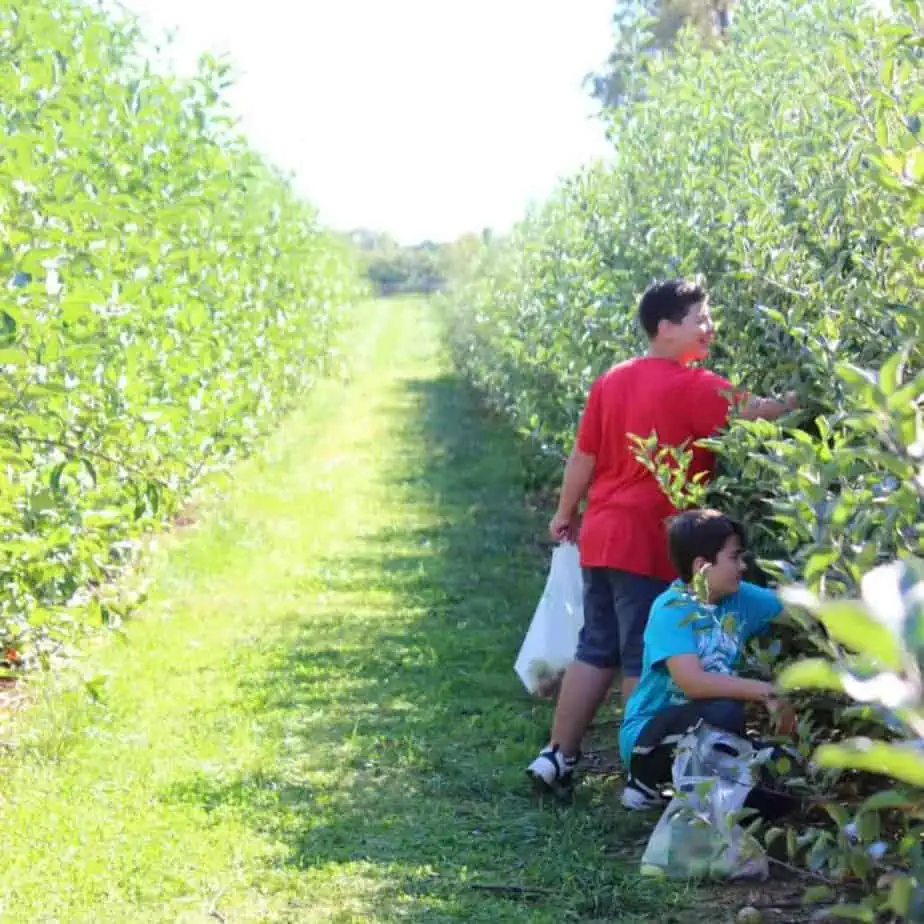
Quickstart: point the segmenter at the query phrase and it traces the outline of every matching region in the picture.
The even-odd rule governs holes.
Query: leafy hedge
[[[541,477],[560,472],[588,386],[604,368],[644,348],[634,314],[641,292],[654,277],[704,276],[721,326],[712,365],[748,389],[764,394],[795,388],[802,397],[803,412],[778,424],[736,421],[716,443],[722,473],[703,500],[741,517],[751,526],[764,571],[772,579],[802,582],[823,597],[857,597],[864,574],[879,563],[924,552],[924,428],[921,417],[924,388],[924,224],[924,10],[919,2],[896,3],[890,15],[878,16],[852,0],[822,0],[805,4],[755,0],[743,7],[725,47],[702,51],[690,40],[671,57],[652,62],[639,100],[610,113],[611,160],[568,180],[550,202],[525,219],[507,239],[481,251],[454,283],[449,305],[455,354],[461,370],[551,464],[536,469]],[[919,661],[895,659],[893,644],[864,650],[865,660],[850,660],[876,623],[855,608],[825,609],[816,600],[806,612],[794,607],[795,632],[782,651],[786,660],[811,651],[824,656],[788,678],[794,686],[858,692],[842,679],[852,671],[865,678]],[[845,810],[843,767],[877,767],[895,777],[921,783],[894,754],[858,762],[855,752],[828,748],[822,762],[829,775],[812,781],[813,793],[831,796],[840,834],[811,827],[804,841],[792,834],[789,851],[831,878],[875,876],[864,843],[843,832],[856,816]],[[803,708],[799,742],[806,755],[825,739],[863,732],[883,740],[917,736],[924,725],[901,709],[916,699],[891,696],[880,687],[858,707],[841,695],[812,698]],[[908,864],[912,843],[894,834],[888,845]],[[893,899],[880,893],[860,915],[870,920]],[[873,808],[857,812],[866,832],[881,832]],[[774,657],[764,656],[763,670],[775,670]],[[910,908],[906,882],[899,902]],[[920,794],[900,805],[923,805]]]
[[[811,419],[821,415],[841,433],[843,417],[862,397],[835,373],[841,363],[875,367],[898,348],[906,350],[905,368],[921,368],[921,288],[924,235],[920,223],[924,152],[920,11],[913,3],[893,19],[875,19],[848,0],[829,0],[794,7],[775,0],[743,9],[729,47],[715,53],[685,48],[652,69],[645,101],[616,110],[611,117],[613,164],[592,168],[565,183],[556,197],[494,248],[486,248],[454,288],[454,341],[459,364],[490,402],[555,458],[567,450],[591,379],[610,364],[644,348],[634,315],[640,293],[654,277],[702,274],[708,284],[721,329],[711,365],[758,394],[797,388],[807,408],[802,420],[813,438],[819,434]],[[780,428],[739,426],[724,448],[728,479],[718,492],[722,502],[755,523],[767,523],[767,505],[809,490],[793,459],[793,483],[779,481],[775,453],[761,451]],[[799,513],[795,536],[772,525],[762,539],[762,550],[796,554],[825,524],[824,512],[843,498],[848,484],[890,493],[890,461],[865,456],[851,472],[828,472]],[[880,555],[917,547],[915,522],[887,523],[869,524]],[[853,589],[859,572],[834,575]],[[804,434],[795,446],[819,447]]]
[[[137,26],[65,0],[25,0],[0,12],[0,113],[5,135],[0,153],[0,478],[0,635],[13,659],[52,647],[76,627],[114,619],[93,594],[79,593],[103,582],[128,555],[134,538],[169,514],[204,473],[234,459],[256,439],[297,394],[311,384],[331,350],[332,338],[357,292],[351,256],[319,228],[315,212],[234,133],[222,97],[227,70],[206,57],[188,82],[159,75],[143,60]]]

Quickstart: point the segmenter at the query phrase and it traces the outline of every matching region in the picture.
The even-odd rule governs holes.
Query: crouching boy
[[[780,733],[791,733],[795,722],[791,709],[776,696],[772,683],[735,676],[747,640],[766,631],[783,607],[774,592],[743,581],[745,534],[740,524],[712,509],[682,512],[671,521],[668,532],[669,552],[680,577],[653,604],[644,638],[643,666],[640,681],[627,703],[619,738],[620,754],[630,776],[622,799],[624,807],[641,810],[661,803],[660,789],[671,782],[671,769],[677,742],[701,721],[741,737],[745,735],[745,702],[762,702],[776,717]],[[703,575],[709,600],[701,601],[693,594],[694,575]]]

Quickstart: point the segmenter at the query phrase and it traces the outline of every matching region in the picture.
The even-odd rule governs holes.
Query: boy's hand
[[[797,719],[795,711],[788,701],[774,696],[767,699],[766,704],[771,717],[776,726],[776,733],[780,735],[792,735],[796,732]]]
[[[747,400],[741,408],[740,413],[741,418],[747,420],[775,420],[785,414],[798,408],[798,394],[794,391],[789,391],[782,400],[753,396]]]
[[[576,542],[578,535],[580,523],[579,517],[575,514],[566,514],[558,511],[550,522],[549,529],[549,533],[552,539],[557,543],[566,542]]]

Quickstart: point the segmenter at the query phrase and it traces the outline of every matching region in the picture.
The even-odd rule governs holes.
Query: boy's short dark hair
[[[746,546],[745,530],[739,522],[713,509],[698,509],[681,512],[671,520],[668,527],[668,541],[670,557],[682,580],[687,583],[692,582],[694,561],[701,557],[712,563],[716,561],[717,556],[730,537],[737,536],[740,540],[742,547]]]
[[[704,302],[708,296],[705,289],[697,283],[681,279],[674,279],[654,283],[648,287],[641,299],[638,312],[640,322],[650,340],[657,335],[660,322],[666,320],[676,324],[681,323],[692,306]]]

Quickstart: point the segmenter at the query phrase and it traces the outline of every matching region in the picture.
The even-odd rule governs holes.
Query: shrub
[[[454,353],[459,367],[495,410],[507,416],[542,457],[557,461],[570,447],[589,383],[606,367],[644,348],[634,314],[641,292],[654,277],[702,275],[710,291],[721,329],[712,364],[739,384],[761,395],[793,388],[801,394],[802,413],[780,423],[734,421],[711,445],[720,455],[720,476],[710,487],[705,501],[749,523],[765,578],[798,583],[840,612],[836,600],[858,596],[864,575],[879,564],[922,555],[924,328],[921,281],[924,276],[924,138],[921,121],[924,104],[924,13],[919,2],[904,3],[883,17],[850,0],[819,0],[808,5],[756,0],[743,8],[725,48],[701,51],[691,42],[653,67],[640,101],[625,104],[609,116],[613,158],[566,181],[552,200],[524,220],[507,239],[480,250],[454,282],[449,303]],[[790,832],[792,856],[871,885],[876,859],[844,832],[854,781],[844,766],[903,776],[878,750],[876,759],[840,759],[832,775],[821,771],[808,783],[829,801],[840,831]],[[799,747],[807,754],[825,740],[863,733],[882,742],[919,735],[916,719],[849,702],[840,671],[810,665],[807,676],[824,677],[838,694],[802,700]],[[795,609],[783,656],[789,662],[811,653],[839,665],[866,645],[865,629],[839,634],[826,619]],[[866,841],[889,802],[861,805]],[[857,915],[868,920],[892,899],[881,894]],[[757,658],[758,669],[774,671],[777,646]],[[667,446],[661,458],[647,446],[652,465],[683,452]],[[913,906],[905,884],[891,905]],[[662,472],[667,490],[680,489],[668,466]],[[920,834],[919,816],[905,815],[914,839]]]
[[[494,247],[484,248],[453,287],[452,310],[455,355],[462,370],[542,451],[558,457],[568,449],[589,382],[607,366],[644,348],[634,315],[640,293],[654,277],[702,274],[708,284],[721,328],[713,365],[757,394],[798,388],[805,406],[799,425],[783,442],[781,426],[737,424],[721,448],[723,473],[712,500],[765,528],[760,539],[765,558],[813,554],[820,522],[839,504],[841,517],[871,506],[875,513],[866,528],[882,560],[919,542],[913,520],[884,523],[886,504],[863,501],[908,490],[893,484],[895,445],[848,463],[858,445],[866,447],[873,418],[856,419],[877,386],[864,370],[883,365],[886,388],[898,389],[897,376],[912,376],[893,400],[909,410],[921,364],[920,278],[924,264],[924,230],[919,226],[924,165],[921,128],[920,12],[914,3],[891,19],[879,19],[848,0],[827,0],[798,7],[775,2],[755,4],[741,13],[730,49],[718,52],[680,53],[652,76],[644,100],[612,113],[613,164],[592,167],[564,184],[555,198]],[[834,569],[833,577],[854,588],[871,554],[849,552],[850,574]],[[801,521],[794,527],[771,525],[769,514],[795,508]],[[911,417],[899,439],[906,448],[915,442]],[[780,469],[793,472],[790,482],[780,481]]]
[[[315,211],[295,198],[286,179],[264,164],[233,132],[223,99],[228,70],[207,57],[189,82],[158,75],[142,57],[136,25],[62,0],[26,0],[0,13],[0,111],[5,133],[0,165],[0,511],[0,639],[17,657],[51,649],[79,626],[118,618],[80,590],[104,581],[128,555],[134,538],[169,514],[204,474],[237,458],[318,374],[331,350],[332,338],[355,292],[349,253],[319,228]]]

